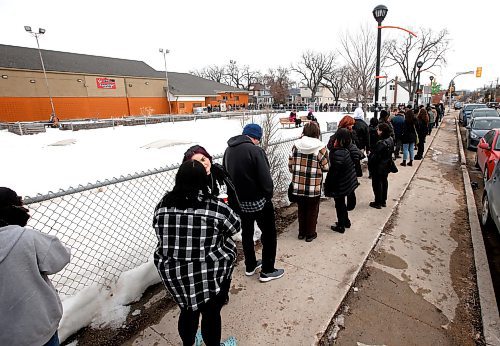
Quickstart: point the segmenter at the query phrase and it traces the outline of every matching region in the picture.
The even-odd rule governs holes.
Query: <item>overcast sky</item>
[[[431,0],[409,1],[384,0],[380,1],[362,0],[340,1],[324,0],[292,1],[273,0],[233,1],[225,0],[122,1],[108,0],[65,1],[59,0],[0,0],[0,43],[28,47],[36,47],[36,40],[22,29],[27,24],[35,30],[41,27],[47,30],[40,40],[41,49],[53,50],[144,61],[157,70],[164,70],[163,56],[157,51],[161,47],[171,50],[167,58],[168,71],[185,72],[211,64],[223,65],[234,59],[239,64],[263,70],[268,67],[287,66],[298,61],[304,50],[328,51],[339,48],[339,37],[347,31],[356,33],[362,25],[370,25],[376,32],[376,23],[371,12],[376,5],[383,4],[390,9],[383,25],[401,26],[419,33],[419,28],[431,28],[435,33],[445,28],[450,32],[451,48],[447,55],[448,65],[432,70],[440,84],[447,86],[456,73],[475,69],[480,65],[483,69],[482,79],[471,75],[458,77],[455,81],[458,89],[474,89],[491,83],[495,84],[500,76],[498,28],[497,24],[500,17],[500,0],[479,0],[463,4],[456,2]],[[400,30],[383,29],[382,39],[406,34]],[[428,81],[430,74],[421,75],[421,83]],[[397,75],[394,71],[389,73],[390,79]]]

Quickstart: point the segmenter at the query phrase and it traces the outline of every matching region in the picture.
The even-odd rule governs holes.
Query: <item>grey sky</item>
[[[0,12],[2,16],[0,23],[0,43],[36,48],[36,40],[23,30],[23,25],[31,25],[35,31],[41,26],[47,30],[40,40],[41,48],[46,49],[145,61],[157,70],[163,70],[164,63],[158,48],[168,48],[171,52],[167,57],[167,66],[170,71],[185,72],[211,64],[226,64],[231,59],[256,69],[288,65],[299,60],[302,50],[329,51],[339,47],[339,36],[348,31],[355,32],[363,25],[369,25],[376,31],[376,24],[371,12],[376,5],[383,4],[390,9],[383,25],[401,26],[417,32],[420,27],[431,28],[436,32],[446,27],[452,40],[447,67],[432,69],[439,83],[446,86],[455,73],[475,69],[480,65],[483,69],[482,79],[473,75],[456,78],[457,88],[473,89],[496,81],[500,74],[500,67],[497,63],[500,50],[495,28],[500,12],[500,0],[477,0],[465,6],[456,2],[423,0],[410,2],[391,0],[376,1],[364,0],[343,2],[320,0],[299,1],[269,0],[238,1],[220,0],[130,1],[100,0],[75,1],[49,0],[42,1],[24,0],[0,0]],[[401,30],[383,30],[383,39],[405,34]],[[403,76],[400,71],[390,71],[388,77]],[[428,82],[429,74],[422,74],[421,83]]]

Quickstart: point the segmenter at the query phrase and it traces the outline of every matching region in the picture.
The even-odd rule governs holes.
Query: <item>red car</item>
[[[496,128],[489,131],[481,138],[477,147],[476,160],[476,167],[480,168],[483,174],[483,180],[486,182],[490,178],[495,167],[496,162],[500,160],[500,129]]]

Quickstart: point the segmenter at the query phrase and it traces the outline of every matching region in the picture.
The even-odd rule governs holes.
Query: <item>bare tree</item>
[[[292,83],[289,76],[290,72],[287,68],[283,67],[279,67],[275,69],[269,69],[267,74],[264,77],[264,83],[269,87],[271,95],[276,103],[286,103],[288,99],[290,86]]]
[[[261,75],[260,71],[256,70],[252,70],[248,65],[245,65],[242,70],[242,84],[243,82],[245,90],[250,90],[250,85],[257,82],[261,79]]]
[[[366,26],[360,26],[360,31],[355,34],[348,33],[340,39],[342,48],[340,54],[346,61],[349,68],[349,73],[348,77],[350,86],[356,91],[361,94],[362,98],[363,107],[366,111],[366,102],[371,99],[371,95],[375,80],[376,58],[376,41],[375,33]],[[381,52],[381,64],[385,53]],[[356,99],[359,99],[357,95]]]
[[[416,38],[410,35],[403,39],[386,41],[387,60],[391,62],[388,66],[398,66],[401,70],[405,78],[409,83],[409,92],[410,100],[412,100],[417,88],[416,82],[418,71],[417,62],[421,61],[424,64],[420,70],[422,72],[427,71],[435,67],[441,67],[446,65],[446,53],[449,48],[450,39],[448,38],[449,34],[446,29],[434,34],[432,30],[422,28],[420,33]]]
[[[229,64],[226,66],[225,71],[224,79],[226,83],[232,86],[239,88],[244,88],[243,81],[244,83],[244,72],[242,68],[240,68],[234,60],[230,60]]]
[[[349,69],[346,66],[335,69],[331,69],[333,70],[325,75],[322,84],[325,87],[332,93],[335,100],[335,106],[338,106],[338,101],[342,92],[346,89],[348,73]]]
[[[225,74],[225,70],[224,66],[210,65],[205,67],[200,70],[195,70],[188,72],[194,75],[220,83],[222,83]]]
[[[307,51],[302,54],[301,60],[296,66],[292,65],[291,70],[299,74],[306,87],[311,90],[311,99],[314,100],[325,75],[332,70],[336,55],[332,53],[316,53],[311,51]]]

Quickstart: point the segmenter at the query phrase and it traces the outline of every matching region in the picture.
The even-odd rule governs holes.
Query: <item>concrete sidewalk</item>
[[[233,335],[238,339],[239,345],[308,345],[315,344],[319,341],[377,241],[383,229],[421,162],[416,160],[413,167],[399,167],[399,173],[389,175],[389,196],[386,208],[379,210],[371,208],[367,205],[374,198],[366,170],[360,181],[361,185],[356,191],[358,203],[356,209],[349,214],[353,225],[343,234],[334,233],[329,228],[337,220],[333,201],[327,200],[321,203],[317,229],[318,238],[310,243],[297,240],[298,223],[294,222],[278,239],[278,251],[276,267],[285,268],[286,274],[282,279],[267,283],[260,283],[257,276],[245,277],[243,262],[237,266],[233,275],[230,303],[222,309],[223,331],[223,338]],[[180,340],[177,330],[178,308],[165,314],[158,324],[150,326],[127,344],[140,345],[180,345]]]
[[[477,293],[482,304],[486,302],[497,305],[488,298],[477,288],[476,277],[482,277],[481,268],[475,267],[474,250],[480,244],[471,237],[470,218],[478,217],[469,213],[459,156],[459,148],[455,120],[453,115],[447,116],[401,201],[398,208],[357,281],[357,292],[349,294],[344,303],[349,312],[337,319],[343,326],[331,326],[326,334],[324,344],[332,344],[336,332],[340,330],[335,344],[344,345],[368,344],[373,345],[454,345],[499,344],[491,341],[496,339],[486,327],[483,335],[483,323],[489,323],[489,319],[482,318]]]

